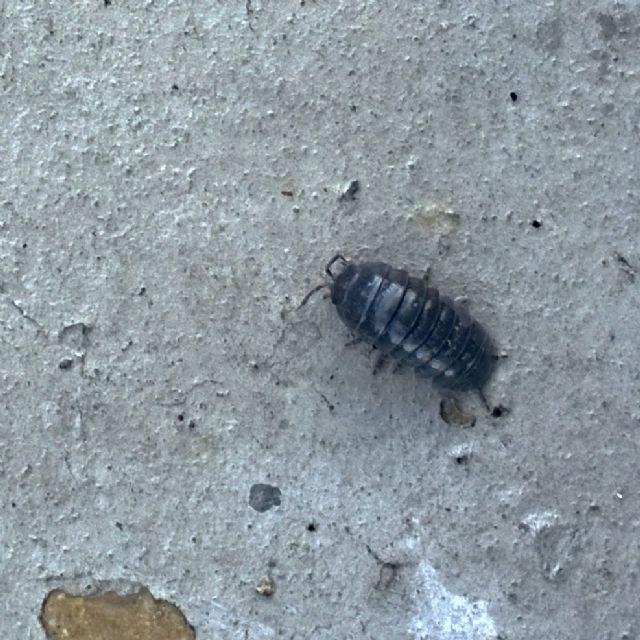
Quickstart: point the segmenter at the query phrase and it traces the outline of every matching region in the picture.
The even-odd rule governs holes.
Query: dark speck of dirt
[[[499,406],[494,407],[491,412],[492,417],[497,418],[501,417],[507,412],[506,408],[501,405],[497,405]]]
[[[349,199],[353,200],[358,192],[360,191],[360,182],[357,180],[351,180],[348,184],[343,190],[340,196],[341,200]]]
[[[616,252],[614,255],[617,264],[621,270],[627,277],[630,282],[634,282],[636,277],[637,272],[635,267],[631,265],[629,261],[625,257],[620,254]]]
[[[249,496],[249,505],[258,512],[265,512],[275,506],[279,506],[281,503],[281,492],[279,488],[271,485],[258,483],[251,486]]]
[[[542,226],[542,222],[536,219],[535,219],[531,222],[531,226],[537,229],[541,227]]]
[[[73,360],[70,358],[64,358],[59,362],[58,367],[62,370],[66,370],[70,369],[73,365]]]

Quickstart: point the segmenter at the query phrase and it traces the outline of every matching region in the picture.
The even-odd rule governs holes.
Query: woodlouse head
[[[355,266],[341,254],[338,253],[332,257],[325,267],[325,272],[331,280],[329,286],[331,294],[331,300],[334,305],[339,305],[345,300],[347,287],[354,277],[355,270]],[[343,268],[337,275],[332,271],[332,267],[336,262],[340,262]]]
[[[356,266],[352,263],[346,263],[346,266],[332,279],[332,283],[330,284],[331,300],[333,304],[338,306],[344,303],[347,295],[347,291],[356,276]]]
[[[305,296],[298,307],[299,308],[305,306],[311,297],[316,293],[324,288],[328,288],[331,293],[332,302],[335,304],[334,295],[334,291],[337,279],[341,278],[343,271],[337,276],[332,272],[331,268],[337,261],[341,261],[344,265],[349,266],[349,262],[340,254],[335,254],[325,267],[325,272],[330,278],[331,282],[325,282],[318,285],[311,289]]]

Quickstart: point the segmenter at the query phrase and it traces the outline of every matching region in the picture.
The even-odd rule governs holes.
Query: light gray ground
[[[36,614],[48,589],[148,588],[180,606],[202,639],[622,640],[640,637],[639,311],[640,10],[634,2],[430,2],[97,0],[69,3],[4,0],[0,5],[0,251],[1,263],[0,584],[3,637],[18,640],[43,638]],[[510,412],[492,419],[472,395],[462,401],[478,418],[472,430],[447,425],[438,417],[439,393],[409,372],[371,374],[372,357],[362,346],[344,348],[350,337],[322,294],[295,310],[336,249],[358,258],[381,258],[420,272],[431,264],[433,281],[450,294],[469,296],[471,309],[506,354],[486,393]],[[262,576],[272,576],[277,590],[270,599],[254,591]],[[355,197],[339,197],[352,179],[361,184]]]

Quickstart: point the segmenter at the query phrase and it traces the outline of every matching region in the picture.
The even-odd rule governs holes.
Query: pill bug
[[[455,391],[476,390],[485,403],[482,389],[492,374],[495,357],[492,342],[485,330],[458,304],[448,297],[440,294],[437,288],[429,286],[426,279],[412,276],[406,271],[382,262],[353,262],[337,254],[326,264],[325,271],[331,281],[313,288],[302,301],[301,306],[305,304],[313,294],[323,288],[330,288],[331,299],[339,316],[355,337],[370,344],[400,364],[414,368],[418,375],[432,379],[439,388]],[[338,260],[344,266],[336,275],[331,269]]]

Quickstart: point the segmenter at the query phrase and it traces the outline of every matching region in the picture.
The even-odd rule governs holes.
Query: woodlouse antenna
[[[305,296],[297,308],[299,309],[306,305],[309,300],[313,295],[319,291],[324,288],[330,288],[332,284],[328,283],[323,283],[316,286],[309,291]]]
[[[336,261],[340,261],[346,265],[349,261],[341,254],[337,252],[325,266],[325,272],[334,282],[335,278],[331,268]],[[324,288],[331,288],[333,283],[323,283],[316,286],[307,293],[297,308],[299,309],[307,304],[307,303],[312,296],[320,290]]]
[[[343,264],[347,264],[348,261],[342,254],[338,253],[332,257],[325,267],[325,273],[333,280],[335,280],[335,277],[331,270],[331,268],[336,261],[340,260]]]

